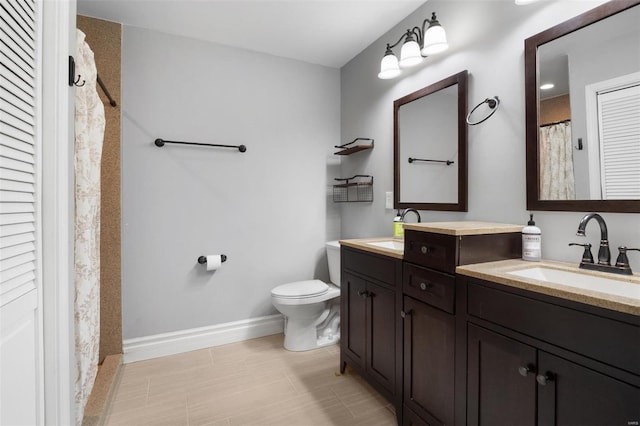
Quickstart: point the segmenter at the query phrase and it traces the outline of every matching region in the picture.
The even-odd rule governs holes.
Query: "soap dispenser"
[[[396,238],[403,238],[404,236],[404,229],[403,225],[404,223],[403,219],[399,210],[398,209],[396,217],[394,217],[393,224],[393,237]]]
[[[533,218],[533,214],[530,214],[530,219],[527,224],[527,225],[522,231],[522,259],[529,261],[541,261],[541,229],[535,225]]]

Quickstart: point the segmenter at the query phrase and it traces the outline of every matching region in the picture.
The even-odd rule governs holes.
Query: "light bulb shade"
[[[411,67],[417,65],[421,63],[423,59],[420,52],[420,47],[418,43],[414,40],[409,40],[404,43],[401,49],[401,57],[398,65],[402,68],[406,68]]]
[[[401,71],[398,64],[398,60],[396,56],[392,53],[384,56],[381,62],[380,71],[377,78],[384,79],[391,79],[399,75]]]
[[[425,33],[424,40],[424,44],[423,48],[421,52],[424,56],[433,55],[442,52],[448,49],[448,46],[445,29],[440,25],[439,24],[435,25],[431,25]]]

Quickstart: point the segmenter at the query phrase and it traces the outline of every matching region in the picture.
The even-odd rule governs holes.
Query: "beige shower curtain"
[[[76,425],[82,424],[85,405],[92,390],[97,372],[99,350],[100,252],[100,180],[102,146],[105,125],[104,108],[96,90],[97,73],[93,53],[86,42],[84,33],[77,29],[76,75],[80,75],[80,82],[76,88],[75,105],[75,304],[75,347],[77,370],[75,395],[76,409]]]
[[[575,199],[575,188],[574,179],[573,156],[571,138],[571,124],[570,121],[546,126],[540,128],[539,148],[540,168],[540,200],[571,200]]]

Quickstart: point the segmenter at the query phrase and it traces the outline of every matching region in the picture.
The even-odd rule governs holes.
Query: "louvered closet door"
[[[38,358],[40,329],[38,318],[38,287],[37,258],[39,250],[37,179],[39,170],[37,165],[39,138],[37,134],[39,87],[39,46],[38,41],[41,5],[31,0],[1,0],[0,6],[0,234],[0,425],[40,424],[38,395],[40,387],[37,380],[40,375]]]
[[[598,101],[599,127],[601,146],[601,182],[603,194],[603,199],[640,199],[640,84],[611,92],[598,94]]]

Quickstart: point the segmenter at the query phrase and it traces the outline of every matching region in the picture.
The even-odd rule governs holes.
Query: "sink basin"
[[[640,300],[640,285],[619,280],[590,275],[585,273],[568,271],[545,267],[534,267],[512,271],[507,273],[513,275],[551,283],[604,293]]]
[[[385,240],[387,241],[383,241],[367,242],[366,244],[382,248],[395,250],[400,251],[404,251],[404,242],[400,241],[392,240]]]

